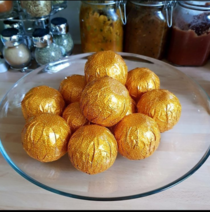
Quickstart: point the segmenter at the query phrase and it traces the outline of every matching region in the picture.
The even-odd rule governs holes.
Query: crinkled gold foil
[[[63,156],[67,151],[67,147],[71,133],[70,128],[66,122],[63,118],[57,115],[51,114],[42,114],[35,117],[28,119],[22,131],[21,138],[22,136],[22,144],[24,149],[29,156],[41,162],[51,162],[57,160]]]
[[[39,86],[33,88],[27,92],[24,98],[21,103],[22,110],[24,118],[27,119],[30,117],[38,115],[44,113],[49,113],[59,115],[61,115],[65,107],[65,103],[62,96],[59,91],[53,88],[46,86]]]
[[[136,113],[124,117],[116,126],[114,130],[114,134],[117,141],[120,154],[127,158],[131,160],[140,160],[148,157],[152,155],[155,151],[159,145],[160,139],[161,137],[159,129],[157,123],[151,118],[143,114],[137,113]]]
[[[110,77],[104,77],[97,80],[92,81],[86,85],[85,89],[83,90],[80,102],[81,111],[82,111],[84,115],[89,121],[99,125],[110,127],[114,125],[120,121],[126,114],[129,108],[130,104],[130,98],[129,93],[125,87],[118,81]]]
[[[145,114],[149,116],[155,120],[159,126],[160,132],[164,132],[171,129],[176,125],[180,118],[181,114],[181,110],[182,108],[179,100],[174,94],[167,90],[159,89],[160,90],[156,90],[150,91],[142,95],[137,105],[138,112],[141,113]]]
[[[127,78],[128,73],[127,66],[125,62],[121,56],[113,51],[109,50],[110,51],[104,51],[98,52],[89,57],[88,60],[85,65],[85,74],[86,82],[89,82],[102,77],[107,76],[111,77],[117,80],[123,84],[124,85],[125,85]]]
[[[126,114],[126,115],[130,115],[131,114],[136,113],[137,109],[136,108],[136,103],[130,96],[130,101],[128,110]]]
[[[154,89],[159,89],[160,87],[160,81],[158,76],[148,68],[136,68],[128,72],[128,76],[126,84],[126,86],[129,92],[131,97],[135,99],[136,101],[139,100],[139,99],[143,93],[145,93]]]
[[[106,128],[101,126],[95,125],[87,125],[79,128],[72,136],[69,142],[68,147],[68,154],[71,162],[75,168],[81,171],[91,175],[100,173],[105,171],[112,166],[116,159],[118,151],[117,142],[115,138],[111,132]]]
[[[74,132],[80,127],[84,125],[88,124],[89,121],[87,120],[81,111],[80,107],[80,103],[78,102],[74,102],[67,106],[63,113],[63,117],[67,122],[71,129],[72,133]]]
[[[60,84],[59,90],[63,97],[67,105],[74,102],[79,102],[80,100],[81,94],[83,90],[86,85],[85,76],[79,75],[73,75],[65,78]]]

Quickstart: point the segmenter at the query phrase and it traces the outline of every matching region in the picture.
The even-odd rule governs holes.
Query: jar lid
[[[19,30],[20,28],[20,22],[19,21],[5,20],[4,22],[3,20],[4,27],[5,29],[10,28],[15,28]]]
[[[50,33],[48,28],[39,28],[35,29],[32,35],[33,42],[35,47],[42,48],[43,48],[50,45],[52,42],[52,37]]]
[[[204,1],[200,0],[202,1],[183,1],[177,2],[183,6],[193,9],[206,10],[210,10],[210,2],[208,1]]]
[[[167,3],[165,1],[161,1],[149,0],[137,0],[133,1],[131,0],[132,3],[136,5],[145,6],[152,6],[150,7],[154,6],[156,7],[163,6]]]
[[[60,34],[66,34],[68,31],[68,26],[67,19],[60,17],[55,17],[57,18],[53,18],[51,21],[51,29],[53,33]]]
[[[4,29],[1,33],[1,39],[3,44],[9,47],[11,47],[16,46],[20,44],[20,40],[21,36],[19,34],[19,30],[15,28],[7,28],[9,29]]]

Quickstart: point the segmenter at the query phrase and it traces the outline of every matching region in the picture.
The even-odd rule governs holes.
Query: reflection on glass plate
[[[58,194],[80,199],[106,201],[123,200],[137,198],[153,194],[162,191],[175,185],[185,179],[196,171],[205,161],[208,157],[209,153],[210,122],[209,109],[209,99],[205,92],[198,85],[172,66],[157,60],[148,57],[125,53],[121,53],[125,60],[129,70],[138,67],[148,67],[158,75],[160,79],[162,89],[166,89],[174,93],[180,100],[182,107],[182,113],[179,123],[171,130],[161,134],[161,142],[157,150],[151,157],[138,161],[131,161],[124,158],[118,154],[118,158],[112,167],[106,171],[100,174],[91,176],[78,171],[71,164],[67,155],[55,162],[47,163],[41,163],[29,157],[23,149],[21,142],[21,131],[25,122],[21,110],[21,101],[28,90],[35,86],[42,85],[47,85],[58,89],[61,81],[67,76],[74,74],[84,74],[84,65],[90,53],[73,56],[45,67],[41,67],[31,72],[19,80],[4,97],[0,105],[0,151],[9,164],[20,174],[29,181],[43,188]]]

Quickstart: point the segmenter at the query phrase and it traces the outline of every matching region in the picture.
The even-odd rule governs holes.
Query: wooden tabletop
[[[160,193],[146,197],[132,200],[112,202],[99,202],[80,200],[62,196],[45,190],[31,183],[22,177],[16,172],[13,169],[4,159],[0,154],[0,209],[67,209],[71,210],[76,209],[122,209],[194,209],[210,209],[210,159],[209,157],[202,167],[190,177],[174,187]],[[210,96],[210,60],[204,67],[175,67],[190,77],[197,81],[206,91]],[[4,73],[0,73],[0,100],[9,88],[19,79],[25,74],[23,73],[11,71],[8,71]],[[80,51],[79,47],[76,47],[75,54]]]

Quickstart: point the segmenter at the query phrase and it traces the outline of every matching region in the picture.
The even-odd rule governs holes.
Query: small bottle
[[[63,0],[52,0],[51,3],[52,1],[52,6],[53,10],[54,10],[58,11],[66,8],[67,6],[67,1]]]
[[[0,1],[0,17],[5,17],[5,18],[9,15],[10,15],[13,10],[13,1],[3,0],[5,1]]]
[[[74,44],[70,33],[68,31],[68,27],[67,20],[64,18],[58,17],[51,19],[51,30],[53,34],[53,42],[61,47],[63,54],[63,56],[66,56],[71,54],[73,49]]]
[[[23,0],[25,1],[20,1],[20,5],[24,11],[25,13],[34,18],[39,18],[49,16],[51,12],[52,6],[52,5],[51,1],[27,1]]]
[[[63,57],[62,51],[60,47],[54,43],[53,44],[53,40],[48,28],[44,29],[42,28],[38,28],[34,30],[32,37],[35,48],[36,46],[35,53],[35,57],[36,61],[39,65],[43,65],[47,64],[51,62],[57,61]]]
[[[1,33],[1,38],[2,42],[4,45],[3,51],[3,55],[5,60],[11,67],[11,68],[21,70],[19,69],[24,69],[28,67],[31,61],[31,54],[27,47],[24,43],[21,35],[20,35],[18,30],[14,28],[7,28],[9,29],[4,29]]]

